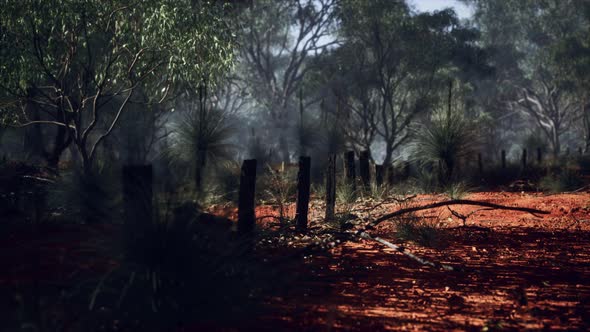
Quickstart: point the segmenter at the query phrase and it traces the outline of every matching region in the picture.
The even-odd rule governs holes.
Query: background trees
[[[278,136],[278,147],[283,161],[289,162],[293,148],[291,143],[297,111],[296,95],[301,88],[304,77],[309,70],[307,60],[311,57],[319,54],[336,42],[331,34],[335,18],[334,9],[335,0],[295,0],[275,1],[261,0],[254,2],[243,14],[241,24],[241,38],[243,42],[240,54],[241,60],[245,64],[248,87],[264,110],[266,119],[274,136]]]
[[[583,1],[476,1],[467,1],[476,8],[474,22],[482,34],[482,42],[489,47],[495,49],[495,54],[492,58],[492,62],[496,69],[496,85],[497,101],[504,103],[504,113],[512,111],[523,115],[536,125],[550,144],[554,156],[558,155],[562,149],[562,139],[572,124],[582,116],[582,99],[580,93],[573,88],[583,82],[572,73],[573,67],[569,65],[571,57],[556,55],[564,52],[564,45],[575,45],[588,35],[588,22],[581,8],[587,8]],[[583,57],[583,52],[579,48],[575,53]],[[569,72],[563,68],[570,68]]]

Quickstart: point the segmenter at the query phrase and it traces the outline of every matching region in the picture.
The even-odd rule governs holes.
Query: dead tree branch
[[[452,200],[439,202],[426,205],[408,208],[401,209],[391,213],[383,215],[372,222],[369,226],[375,226],[382,222],[404,214],[446,206],[455,205],[464,205],[481,206],[494,209],[517,211],[530,213],[538,217],[536,214],[549,214],[550,212],[546,211],[528,208],[507,206],[486,202],[482,202],[470,200],[463,200]]]

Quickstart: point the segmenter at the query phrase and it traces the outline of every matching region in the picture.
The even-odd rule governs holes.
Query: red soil
[[[456,271],[445,271],[422,265],[402,254],[369,240],[348,241],[327,251],[292,261],[284,267],[284,273],[299,276],[295,284],[283,294],[268,300],[269,310],[251,322],[242,322],[232,330],[268,328],[274,330],[344,330],[348,331],[415,330],[445,331],[454,330],[590,330],[590,193],[548,195],[533,193],[472,193],[467,199],[550,211],[548,215],[536,216],[522,212],[499,210],[480,210],[467,218],[467,228],[446,208],[417,212],[416,216],[445,230],[447,246],[441,249],[426,248],[412,243],[403,243],[408,250],[426,259],[460,268]],[[92,250],[86,251],[87,242],[81,239],[100,238],[113,230],[79,226],[70,228],[47,226],[41,233],[25,230],[0,235],[0,297],[14,296],[10,290],[30,283],[31,270],[38,248],[45,254],[36,275],[45,283],[64,283],[77,275],[102,275],[109,262],[93,259]],[[400,208],[400,204],[392,203],[373,208],[378,202],[367,201],[354,207],[361,219],[370,220]],[[397,244],[394,223],[385,221],[370,233]],[[320,201],[313,201],[310,208],[310,227],[314,229],[322,225],[324,206]],[[420,195],[402,207],[422,205],[447,199],[443,196]],[[210,210],[228,217],[235,217],[235,208],[218,206]],[[257,216],[277,215],[277,209],[269,206],[257,207]],[[453,206],[452,209],[465,215],[481,208],[470,206]],[[264,218],[259,222],[264,228],[276,222],[275,218]],[[285,251],[279,249],[270,253],[279,258]],[[293,217],[294,209],[290,206],[288,216]],[[217,329],[214,324],[206,329]],[[33,234],[43,234],[42,238]]]
[[[445,208],[416,213],[447,230],[448,247],[441,250],[424,248],[411,243],[403,244],[407,249],[423,258],[461,268],[461,271],[444,271],[422,265],[402,254],[372,241],[347,242],[330,250],[330,255],[307,258],[303,265],[293,266],[293,271],[307,276],[283,297],[273,299],[270,304],[276,310],[266,318],[268,326],[298,330],[433,330],[438,331],[461,330],[585,330],[590,328],[590,193],[552,195],[501,192],[472,194],[465,198],[511,206],[526,207],[549,211],[549,215],[537,216],[522,212],[499,210],[486,210],[475,213],[467,220],[467,228]],[[371,233],[397,243],[392,222],[385,222]],[[442,196],[423,195],[414,199],[410,205],[421,205],[446,199]],[[372,212],[375,217],[398,209],[400,205],[390,204]],[[465,214],[481,208],[470,206],[453,206],[453,210]],[[259,214],[270,214],[268,206],[257,209]],[[320,220],[321,209],[315,209],[312,214],[316,220]]]

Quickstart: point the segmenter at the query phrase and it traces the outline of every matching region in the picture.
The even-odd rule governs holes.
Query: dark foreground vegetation
[[[402,0],[98,1],[4,1],[0,7],[0,331],[138,331],[285,330],[590,330],[590,253],[589,248],[590,216],[590,5],[584,0],[551,1],[463,0],[474,12],[469,19],[459,19],[452,9],[421,14]]]

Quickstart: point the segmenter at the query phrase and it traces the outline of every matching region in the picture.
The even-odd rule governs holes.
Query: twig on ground
[[[408,251],[404,248],[394,244],[379,237],[372,237],[369,233],[363,232],[359,234],[361,238],[372,240],[380,243],[403,254],[416,261],[423,265],[431,266],[437,268],[441,268],[447,271],[454,271],[457,269],[452,266],[445,264],[437,263],[429,261],[425,259],[419,257],[412,253]]]

